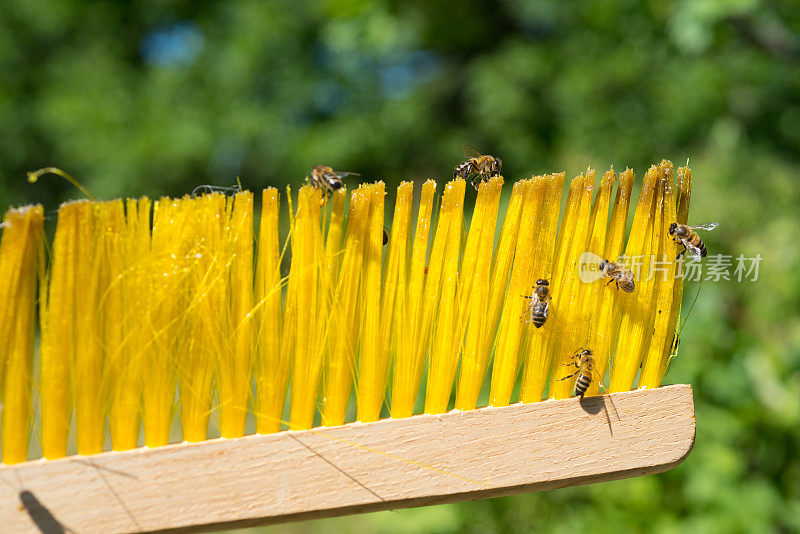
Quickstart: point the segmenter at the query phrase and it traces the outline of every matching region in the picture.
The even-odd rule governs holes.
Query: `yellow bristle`
[[[40,355],[40,386],[42,455],[49,460],[66,456],[72,411],[72,398],[70,394],[70,368],[76,335],[74,325],[78,295],[75,280],[77,256],[76,251],[80,203],[68,203],[61,206],[58,216],[49,271],[49,287],[40,309],[41,322]],[[8,279],[3,275],[2,280]]]
[[[487,335],[483,337],[483,345],[480,350],[482,366],[487,367],[490,357],[507,292],[509,278],[516,248],[522,210],[525,194],[527,190],[527,180],[514,183],[510,199],[507,207],[499,240],[495,249],[489,288],[489,302],[486,320]]]
[[[594,283],[593,290],[600,289],[593,310],[594,317],[591,346],[594,353],[596,372],[595,378],[601,378],[605,377],[614,347],[613,343],[617,338],[620,321],[620,315],[617,305],[619,291],[604,278]],[[604,258],[613,261],[618,261],[622,249],[630,199],[630,195],[634,179],[634,174],[630,169],[626,169],[620,176],[610,221],[607,226],[605,244],[602,253],[596,252]],[[596,395],[600,389],[600,380],[592,380],[586,395]],[[597,264],[593,268],[599,268]]]
[[[320,293],[320,269],[324,266],[320,218],[321,190],[307,185],[299,189],[297,210],[292,231],[292,264],[290,274],[290,296],[296,309],[296,322],[292,323],[296,338],[294,342],[294,363],[291,374],[291,401],[290,424],[292,429],[307,429],[313,425],[324,352],[324,338],[327,327],[327,295]]]
[[[192,231],[189,254],[189,301],[186,316],[188,332],[184,342],[179,344],[177,354],[177,368],[180,385],[181,421],[184,441],[200,441],[206,439],[210,414],[212,410],[212,380],[217,371],[217,361],[222,351],[232,351],[233,342],[226,326],[228,320],[227,307],[229,263],[226,253],[226,230],[230,208],[224,195],[216,193],[193,199],[187,199],[177,205],[179,210],[187,210]]]
[[[337,323],[330,333],[330,349],[325,363],[321,414],[323,424],[329,426],[340,425],[344,423],[352,388],[356,362],[356,349],[360,330],[359,303],[361,276],[364,259],[365,243],[368,237],[370,206],[371,196],[367,187],[359,187],[351,194],[344,248],[334,291],[331,318]],[[343,196],[345,192],[341,189],[337,193]],[[329,231],[335,231],[333,222]],[[329,254],[330,261],[337,261]]]
[[[113,449],[124,450],[137,446],[139,432],[143,377],[150,379],[150,369],[145,367],[145,347],[150,347],[152,334],[146,323],[148,308],[148,297],[151,287],[151,277],[147,269],[151,251],[151,230],[150,211],[153,203],[145,197],[138,200],[128,199],[126,206],[126,217],[123,236],[121,240],[124,270],[120,278],[123,295],[123,312],[119,319],[123,333],[122,343],[116,381],[110,377],[116,386],[112,391],[112,398],[109,416],[109,423]]]
[[[383,250],[383,230],[385,186],[382,181],[370,186],[370,211],[365,241],[364,262],[361,291],[363,296],[361,303],[363,307],[363,318],[356,381],[357,418],[364,422],[376,421],[379,417],[385,395],[386,374],[388,370],[388,352],[382,343],[381,326],[381,277]]]
[[[104,444],[105,413],[102,392],[104,365],[104,356],[100,340],[102,335],[99,318],[101,297],[104,291],[103,282],[104,250],[100,242],[102,231],[98,225],[107,206],[80,201],[76,205],[77,229],[75,277],[77,295],[74,315],[76,340],[70,367],[75,409],[75,423],[78,454],[93,454],[102,452]]]
[[[104,280],[99,302],[100,310],[99,316],[102,348],[104,352],[104,395],[108,402],[108,417],[109,429],[114,450],[126,450],[137,446],[139,426],[138,422],[140,385],[134,374],[139,368],[133,366],[126,338],[130,333],[130,322],[124,319],[136,308],[131,301],[134,294],[128,292],[128,285],[132,280],[132,272],[128,264],[131,259],[125,248],[136,241],[129,236],[123,201],[118,200],[98,205],[98,223],[99,239],[97,244],[101,247],[104,259]]]
[[[480,185],[464,254],[463,266],[460,279],[463,287],[468,287],[467,296],[461,295],[458,324],[462,331],[466,325],[466,337],[463,350],[455,404],[456,409],[463,410],[475,409],[488,365],[489,352],[482,350],[491,342],[486,338],[493,337],[494,331],[489,329],[487,314],[490,292],[490,271],[500,197],[503,181],[502,177],[496,177]]]
[[[35,336],[36,296],[43,265],[43,233],[44,211],[40,205],[10,210],[5,214],[0,249],[0,326],[0,380],[2,384],[2,417],[0,426],[2,454],[2,462],[6,464],[20,463],[26,460],[31,429],[34,343]]]
[[[643,356],[642,352],[646,350],[650,332],[647,328],[652,325],[652,280],[646,280],[650,266],[649,256],[654,252],[653,242],[656,241],[656,252],[660,232],[660,228],[653,232],[654,227],[660,216],[659,179],[661,174],[659,166],[652,166],[645,176],[625,253],[626,258],[644,260],[639,268],[632,267],[636,281],[635,291],[630,294],[618,294],[622,316],[610,384],[610,392],[630,390],[637,373]]]
[[[327,270],[331,279],[332,288],[334,288],[338,278],[339,270],[343,258],[342,241],[342,236],[344,229],[344,210],[347,197],[347,192],[346,188],[341,188],[333,193],[331,201],[332,205],[330,219],[326,236],[326,245],[325,254]]]
[[[254,406],[257,432],[262,434],[280,431],[280,423],[283,412],[289,368],[289,360],[286,353],[281,350],[281,288],[279,226],[279,194],[277,189],[271,188],[262,191],[262,206],[259,230],[257,264],[255,276],[255,299],[257,303],[257,347],[255,369],[256,396]]]
[[[174,413],[179,349],[184,351],[182,337],[187,334],[186,309],[189,303],[188,285],[191,261],[198,258],[189,258],[190,234],[193,230],[189,217],[191,213],[187,208],[188,199],[174,200],[163,198],[154,203],[151,253],[142,260],[142,284],[150,287],[142,333],[150,338],[149,342],[141,347],[138,358],[147,373],[147,379],[142,381],[142,419],[146,446],[153,447],[168,444]]]
[[[659,183],[659,193],[662,199],[663,207],[661,219],[655,221],[656,229],[659,233],[659,244],[655,259],[660,264],[653,271],[655,290],[652,296],[656,310],[653,319],[653,333],[649,348],[644,356],[638,386],[653,388],[659,386],[667,368],[675,325],[674,320],[677,316],[677,309],[680,303],[680,295],[676,295],[678,286],[682,286],[682,280],[677,277],[678,262],[675,261],[675,245],[668,231],[671,224],[677,221],[677,212],[673,168],[671,162],[663,161],[661,165],[661,177]]]
[[[528,301],[522,297],[529,292],[531,286],[535,236],[536,222],[545,199],[547,183],[544,177],[538,176],[526,182],[516,248],[507,297],[505,301],[498,329],[491,383],[490,402],[491,406],[505,406],[509,404],[515,383],[520,361],[520,344],[525,325],[522,316]]]
[[[427,387],[425,401],[425,412],[431,414],[447,412],[457,366],[461,339],[456,339],[457,302],[456,297],[465,189],[465,181],[460,179],[449,182],[445,187],[431,262],[425,290],[426,317],[435,318],[431,327],[433,332],[430,351]],[[441,255],[441,262],[435,262],[434,254],[438,251]],[[427,283],[432,283],[430,292]]]
[[[397,353],[398,339],[406,334],[397,325],[405,324],[406,304],[405,297],[407,288],[408,268],[407,255],[413,193],[413,183],[403,182],[398,186],[394,212],[392,219],[392,231],[387,245],[388,249],[381,299],[380,350],[381,356],[374,369],[375,390],[373,403],[367,414],[377,419],[385,396],[391,356]],[[362,417],[363,412],[359,411],[359,420],[365,421]],[[359,367],[359,379],[363,378]]]
[[[587,244],[591,207],[594,173],[589,171],[588,176],[582,174],[572,180],[567,201],[567,210],[559,237],[559,252],[552,284],[556,289],[556,295],[553,299],[553,321],[551,327],[558,334],[551,339],[550,349],[554,366],[550,384],[549,397],[557,399],[570,397],[575,382],[561,379],[570,372],[565,372],[571,357],[581,345],[585,348],[588,344],[588,325],[589,315],[584,306],[585,296],[589,291],[589,285],[582,282],[578,276],[578,261]]]
[[[226,351],[222,351],[218,356],[220,360],[217,381],[217,387],[220,409],[220,432],[222,437],[239,437],[244,435],[251,389],[252,373],[253,329],[253,196],[251,192],[243,191],[236,194],[232,200],[233,204],[230,214],[230,221],[227,227],[228,254],[230,259],[230,284],[228,296],[229,314],[228,320],[224,326],[225,334],[234,345]]]
[[[556,235],[558,224],[565,173],[547,175],[547,187],[546,198],[540,211],[535,232],[535,245],[536,251],[533,262],[532,283],[542,277],[552,283],[554,270],[555,240],[552,236]],[[528,331],[525,364],[520,391],[520,400],[524,402],[535,402],[541,400],[552,361],[552,356],[547,349],[554,331],[549,325],[538,329],[529,324]]]
[[[436,182],[429,180],[423,183],[411,256],[407,294],[401,294],[399,298],[405,302],[406,313],[398,315],[398,330],[405,333],[399,337],[394,362],[394,370],[392,383],[391,412],[393,418],[410,417],[413,413],[421,381],[427,347],[428,331],[421,328],[421,320],[423,312],[423,292],[428,275],[427,252],[431,226],[433,203],[436,187]]]
[[[589,338],[586,347],[594,351],[596,374],[590,385],[592,389],[586,392],[589,396],[596,393],[595,388],[599,389],[601,381],[596,379],[603,376],[608,355],[608,349],[602,345],[605,334],[597,327],[603,319],[602,310],[605,301],[612,297],[610,293],[612,289],[602,280],[590,284],[584,293],[585,299],[583,305],[588,313],[588,323],[585,328],[589,331]],[[595,195],[590,218],[591,233],[585,250],[595,255],[593,258],[604,257],[607,237],[609,233],[609,209],[612,189],[616,180],[616,175],[612,169],[606,172]],[[594,263],[590,266],[594,269],[599,269],[599,263]],[[580,268],[586,267],[581,264]]]

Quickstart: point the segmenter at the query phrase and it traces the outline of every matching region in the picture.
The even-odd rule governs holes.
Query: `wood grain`
[[[89,532],[190,531],[242,526],[500,496],[622,478],[665,471],[680,463],[693,448],[695,429],[692,389],[687,384],[590,398],[541,402],[368,423],[240,438],[65,458],[0,467],[0,523],[7,532]]]

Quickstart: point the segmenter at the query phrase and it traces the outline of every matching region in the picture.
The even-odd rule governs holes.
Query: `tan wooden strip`
[[[59,532],[58,528],[82,533],[212,529],[216,527],[242,526],[491,497],[616,479],[664,471],[680,463],[693,448],[695,429],[692,389],[687,384],[591,398],[541,402],[368,423],[240,438],[65,458],[0,467],[0,523],[7,532]]]

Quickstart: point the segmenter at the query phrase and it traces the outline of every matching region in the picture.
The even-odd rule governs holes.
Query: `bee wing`
[[[702,261],[702,253],[700,249],[692,244],[688,240],[681,238],[682,243],[690,253],[696,261]]]
[[[481,153],[473,146],[468,144],[462,145],[462,152],[466,158],[476,158],[481,156]]]
[[[361,176],[360,174],[352,172],[335,172],[337,173],[333,173],[339,178],[343,178],[347,176]]]
[[[542,314],[544,318],[547,318],[548,317],[549,309],[549,297],[548,300],[544,301],[543,305],[543,309]]]
[[[714,222],[709,222],[711,223],[705,223],[698,225],[694,226],[690,226],[688,227],[694,230],[698,229],[708,231],[714,230],[717,226],[718,228],[718,223]]]

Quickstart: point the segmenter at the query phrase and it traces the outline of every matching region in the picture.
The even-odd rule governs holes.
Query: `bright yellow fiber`
[[[187,334],[177,348],[177,369],[180,387],[181,421],[184,441],[200,441],[206,439],[212,401],[212,382],[217,369],[217,360],[222,351],[230,351],[233,345],[230,331],[226,328],[229,266],[226,251],[227,239],[226,232],[230,209],[227,198],[218,192],[197,198],[185,199],[178,204],[178,211],[186,210],[191,231],[188,259],[193,258],[190,262],[187,282],[189,293],[186,321]]]
[[[44,210],[40,205],[10,210],[5,214],[0,249],[0,380],[2,384],[2,416],[0,430],[3,463],[10,464],[26,461],[31,427],[32,372],[35,330],[36,295],[43,266],[43,232]]]
[[[277,189],[271,188],[262,190],[262,205],[259,229],[257,263],[255,278],[255,291],[257,326],[257,347],[255,369],[256,396],[254,406],[257,432],[263,434],[279,431],[283,412],[289,366],[288,354],[281,351],[281,290],[279,225],[279,194]]]
[[[675,245],[668,231],[671,224],[677,221],[676,199],[672,163],[663,160],[660,167],[659,193],[663,207],[661,219],[654,221],[660,238],[655,260],[659,262],[658,269],[653,269],[655,290],[651,297],[655,300],[656,313],[653,318],[653,335],[647,352],[644,356],[638,386],[651,388],[658,387],[667,369],[675,326],[674,320],[677,316],[677,310],[680,304],[680,294],[676,295],[678,287],[682,287],[682,279],[677,277],[678,262],[675,261]]]
[[[123,271],[119,278],[122,294],[123,310],[119,321],[123,335],[122,342],[117,361],[109,366],[107,383],[112,384],[111,403],[109,410],[109,428],[112,440],[112,447],[116,450],[126,450],[137,446],[139,433],[143,378],[151,379],[150,370],[145,367],[145,349],[150,347],[152,337],[146,321],[152,277],[147,268],[151,253],[151,226],[150,213],[153,203],[146,197],[137,200],[127,199],[125,223],[121,240]]]
[[[548,319],[549,326],[556,334],[551,340],[550,350],[554,366],[550,384],[549,397],[557,399],[570,397],[575,381],[562,379],[571,372],[566,365],[574,353],[582,346],[586,349],[589,339],[589,313],[584,306],[585,296],[589,291],[590,285],[581,281],[578,276],[578,262],[587,245],[594,175],[591,170],[587,175],[582,174],[572,180],[567,201],[567,212],[559,234],[558,253],[556,267],[551,285],[556,289],[551,306],[552,318]]]
[[[344,248],[341,257],[340,270],[334,270],[335,281],[331,318],[336,323],[329,335],[330,346],[324,369],[321,409],[322,423],[327,426],[340,425],[344,423],[351,393],[356,362],[356,348],[360,331],[359,297],[364,257],[365,243],[367,239],[371,195],[368,187],[359,187],[351,194]],[[331,253],[327,255],[329,262],[336,262],[336,258]],[[335,225],[333,221],[328,232],[334,231]],[[337,194],[345,195],[344,190],[340,189]]]
[[[75,277],[77,257],[76,250],[80,203],[68,203],[62,205],[59,211],[49,271],[49,287],[40,306],[40,387],[42,452],[46,459],[56,459],[66,455],[72,410],[69,376],[75,341],[74,325],[77,294]],[[0,280],[8,280],[4,274]],[[0,325],[6,324],[4,319]]]
[[[291,401],[290,424],[292,429],[312,428],[315,412],[325,347],[323,342],[328,325],[327,306],[328,300],[327,295],[320,292],[320,270],[324,267],[322,238],[320,220],[321,190],[307,185],[300,188],[298,196],[298,206],[292,230],[292,264],[290,274],[290,295],[296,308],[296,322],[291,323],[295,332],[293,368],[291,374]]]
[[[508,290],[498,330],[491,383],[490,402],[491,406],[505,406],[509,404],[520,364],[520,346],[521,338],[526,326],[521,318],[528,302],[522,295],[529,294],[532,277],[533,257],[536,251],[535,242],[535,232],[540,210],[545,201],[547,182],[543,176],[538,176],[528,181],[525,188],[515,256]]]
[[[486,338],[493,336],[494,331],[489,329],[487,323],[487,312],[489,303],[490,271],[500,196],[503,181],[502,177],[495,177],[480,185],[471,222],[460,275],[460,288],[467,288],[460,293],[458,326],[462,331],[466,325],[466,338],[464,342],[461,366],[456,396],[455,409],[467,410],[476,408],[478,398],[487,369],[489,352],[481,350],[490,343]]]
[[[442,203],[425,291],[425,314],[423,320],[435,316],[431,327],[433,332],[430,347],[428,377],[425,401],[425,412],[433,414],[447,411],[457,367],[461,340],[457,339],[456,286],[457,286],[465,189],[465,180],[458,179],[450,182],[445,186]],[[442,255],[440,262],[435,261],[437,252]],[[432,284],[429,292],[428,284]]]
[[[108,206],[101,203],[77,202],[77,228],[75,278],[77,295],[74,316],[76,335],[76,342],[70,366],[72,387],[75,404],[75,422],[78,454],[92,454],[102,452],[104,444],[105,410],[102,393],[104,365],[104,356],[101,344],[102,328],[99,301],[104,292],[104,248],[100,245],[104,229],[98,226],[100,218],[97,213],[106,211]]]
[[[341,188],[333,193],[331,201],[332,206],[331,211],[330,220],[326,236],[326,246],[325,250],[326,266],[328,274],[331,278],[331,288],[334,288],[338,279],[339,269],[343,258],[342,241],[342,236],[344,228],[344,214],[345,204],[347,197],[347,192],[346,188]]]
[[[197,260],[196,253],[190,256],[191,234],[194,230],[190,220],[189,199],[176,200],[163,198],[154,203],[151,251],[141,261],[143,276],[142,285],[150,286],[141,336],[149,336],[149,342],[142,346],[134,359],[140,360],[147,374],[142,383],[142,419],[146,446],[152,447],[168,444],[173,421],[179,352],[184,346],[183,338],[189,333],[186,317],[190,297],[188,288],[191,262]]]
[[[631,388],[650,338],[652,322],[652,279],[647,281],[650,265],[649,257],[654,250],[653,243],[655,234],[656,252],[661,227],[653,231],[660,214],[658,187],[661,172],[659,166],[653,166],[646,173],[625,252],[626,258],[643,263],[639,268],[627,266],[633,270],[636,286],[634,293],[618,296],[622,315],[610,386],[610,392],[625,391]]]
[[[613,283],[609,285],[607,279],[604,278],[593,284],[593,291],[599,288],[599,293],[594,305],[594,320],[592,330],[591,348],[594,352],[596,374],[586,394],[590,396],[598,393],[600,389],[600,378],[604,378],[614,349],[614,342],[617,338],[621,316],[617,304],[618,298],[622,298]],[[633,170],[627,169],[620,175],[610,221],[607,228],[604,251],[601,256],[606,259],[617,262],[622,251],[631,191],[634,179]]]
[[[481,350],[488,362],[507,292],[507,287],[516,248],[523,203],[527,187],[527,180],[514,182],[510,199],[507,207],[499,240],[496,246],[492,267],[490,282],[489,306],[487,316],[487,325],[491,335],[484,337],[484,345]]]
[[[126,245],[136,242],[128,235],[123,200],[117,200],[97,205],[98,223],[98,234],[97,246],[102,248],[102,273],[103,279],[99,301],[99,313],[100,341],[104,356],[103,396],[108,404],[108,419],[113,448],[118,451],[137,447],[139,428],[139,403],[140,385],[136,376],[140,368],[132,366],[129,348],[125,338],[131,334],[130,321],[125,319],[136,309],[131,301],[136,294],[128,292],[128,285],[132,278],[128,263],[131,258],[126,249]]]
[[[356,383],[357,416],[359,421],[366,422],[378,420],[384,399],[386,376],[388,369],[388,353],[382,345],[381,326],[381,278],[383,247],[383,228],[385,187],[382,181],[370,186],[370,212],[365,242],[364,263],[362,270],[362,295],[363,317]]]
[[[226,323],[223,334],[234,344],[218,354],[219,364],[217,379],[217,388],[220,410],[220,432],[222,437],[239,437],[243,435],[248,412],[248,403],[251,395],[253,339],[253,194],[248,191],[242,191],[235,194],[227,228],[227,243],[230,265],[230,283],[227,298],[230,314]]]
[[[603,319],[602,314],[603,307],[606,300],[615,296],[610,293],[612,289],[616,291],[616,286],[612,288],[602,281],[590,283],[583,294],[585,299],[582,305],[587,311],[589,318],[589,323],[586,328],[589,332],[589,340],[586,347],[591,348],[596,356],[596,373],[590,385],[599,389],[601,380],[608,357],[608,348],[604,346],[602,342],[605,334],[597,327]],[[604,174],[599,187],[596,191],[590,218],[590,225],[591,231],[586,250],[603,259],[606,246],[606,240],[609,233],[608,221],[611,193],[617,177],[612,168]],[[599,261],[591,265],[594,273],[599,272]],[[580,265],[584,269],[590,266]],[[595,394],[595,390],[586,393]]]
[[[534,256],[531,280],[534,282],[540,278],[552,281],[554,269],[555,241],[552,237],[557,231],[565,173],[547,175],[547,188],[545,201],[539,212],[534,237],[536,252]],[[520,400],[524,402],[536,402],[541,400],[552,361],[552,355],[547,351],[553,331],[550,327],[537,328],[528,324],[525,363],[520,391]]]
[[[396,352],[397,339],[406,334],[395,325],[403,324],[406,307],[405,299],[407,280],[407,266],[408,236],[410,225],[413,190],[413,183],[403,182],[398,188],[392,224],[392,230],[388,245],[388,255],[384,270],[383,290],[381,295],[380,334],[376,360],[371,361],[367,359],[371,353],[363,351],[356,377],[359,385],[358,404],[358,419],[362,421],[377,420],[384,401],[391,355]],[[376,227],[380,220],[371,218],[370,239],[370,248],[376,245]],[[371,205],[373,210],[382,205],[382,198],[373,198]],[[377,211],[382,215],[382,209]]]
[[[423,292],[428,277],[427,252],[430,233],[432,208],[436,185],[435,181],[429,180],[423,184],[418,211],[416,227],[410,261],[410,270],[407,294],[399,296],[405,301],[406,313],[397,315],[398,330],[405,333],[398,340],[394,364],[391,404],[391,415],[395,418],[410,417],[413,413],[421,382],[428,342],[429,327],[423,328],[422,321],[424,308],[423,301]]]

